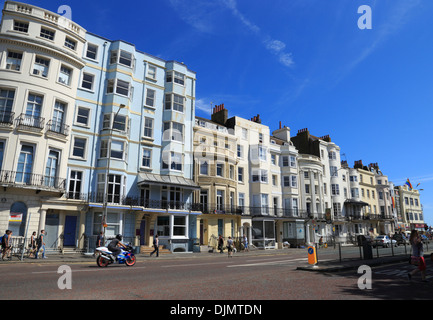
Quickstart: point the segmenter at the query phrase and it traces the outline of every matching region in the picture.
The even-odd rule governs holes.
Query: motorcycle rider
[[[108,250],[112,252],[112,256],[117,260],[117,256],[121,253],[121,249],[118,247],[122,247],[126,249],[128,248],[122,243],[121,244],[122,238],[123,238],[121,234],[118,234],[109,244],[107,248],[108,248]]]

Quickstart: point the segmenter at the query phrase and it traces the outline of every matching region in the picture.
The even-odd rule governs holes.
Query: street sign
[[[307,248],[308,252],[308,263],[312,265],[318,264],[317,263],[317,257],[316,248],[311,246]]]

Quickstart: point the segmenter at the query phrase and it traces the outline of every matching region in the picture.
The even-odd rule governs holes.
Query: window
[[[64,116],[66,109],[66,104],[59,101],[56,101],[54,106],[53,115],[49,129],[51,131],[63,134],[66,134],[65,130],[64,121]]]
[[[134,61],[132,53],[125,51],[121,50],[111,51],[110,62],[110,64],[118,63],[125,66],[132,68],[134,65]]]
[[[153,138],[153,124],[154,122],[152,118],[146,117],[144,119],[144,137],[149,138]]]
[[[252,182],[255,182],[268,183],[268,174],[267,170],[257,169],[253,169],[252,172]]]
[[[224,164],[220,163],[217,163],[216,166],[216,175],[220,177],[224,177]]]
[[[341,203],[333,203],[334,216],[340,216],[341,214]]]
[[[243,193],[239,193],[238,196],[238,202],[240,207],[246,206],[245,205],[245,194]]]
[[[111,147],[111,154],[110,158],[118,159],[120,160],[124,160],[125,150],[125,145],[124,141],[112,140]],[[100,154],[100,158],[106,158],[108,153],[108,141],[106,140],[102,140],[101,143]]]
[[[329,160],[336,160],[336,152],[334,151],[330,151],[328,155]]]
[[[124,193],[123,191],[126,180],[120,175],[109,174],[108,177],[107,190],[106,195],[108,203],[115,203],[119,204]],[[98,196],[103,197],[105,188],[105,174],[98,174],[98,191],[97,189]]]
[[[181,84],[179,85],[184,85],[185,79],[185,75],[181,73],[174,71],[175,72],[172,71],[168,72],[167,71],[166,82],[172,82],[174,78],[174,83]]]
[[[155,105],[155,90],[149,89],[147,89],[146,94],[146,105],[152,107],[156,106]]]
[[[86,108],[80,107],[78,107],[77,115],[76,119],[76,123],[77,123],[81,125],[88,126],[89,122],[89,120],[90,110]]]
[[[15,181],[21,183],[31,183],[32,170],[34,153],[34,147],[30,145],[22,145],[20,155],[19,155],[16,173]]]
[[[217,190],[217,197],[216,202],[217,206],[217,210],[224,210],[224,191],[222,190]]]
[[[40,118],[41,114],[42,105],[43,101],[43,97],[35,94],[29,93],[28,98],[25,116],[24,120],[21,123],[27,126],[41,128],[42,126],[42,118]]]
[[[351,188],[351,194],[352,198],[357,197],[359,197],[359,189],[357,188]]]
[[[32,74],[44,77],[46,77],[48,76],[48,72],[50,61],[50,60],[36,56]]]
[[[151,153],[152,153],[151,149],[143,148],[142,163],[142,167],[149,168],[151,167]]]
[[[332,195],[338,195],[340,194],[339,189],[339,184],[333,184],[331,185]]]
[[[282,163],[283,167],[288,167],[289,165],[289,157],[287,156],[283,156],[282,159]]]
[[[94,60],[96,60],[98,51],[98,46],[93,44],[88,43],[86,52],[85,57]]]
[[[172,110],[176,111],[181,112],[183,113],[184,109],[184,97],[176,94],[166,94],[165,97],[165,110]]]
[[[187,236],[186,230],[187,230],[186,220],[187,220],[185,216],[173,216],[173,236]]]
[[[237,145],[237,155],[239,158],[243,158],[243,154],[244,154],[243,150],[243,146],[239,145]]]
[[[18,21],[14,20],[14,24],[13,29],[15,31],[26,33],[28,32],[29,24],[30,23]]]
[[[305,193],[308,194],[310,193],[310,184],[305,184]]]
[[[41,26],[40,37],[45,38],[49,40],[54,40],[55,32],[55,31],[47,29]]]
[[[331,177],[338,177],[338,168],[335,166],[330,166],[330,173]]]
[[[277,186],[277,175],[272,175],[272,184],[273,186]]]
[[[82,88],[90,90],[93,90],[94,76],[94,75],[87,73],[83,73],[82,81],[81,86]]]
[[[297,188],[297,177],[296,175],[292,175],[291,178],[291,187],[296,188]]]
[[[85,157],[85,153],[87,140],[84,138],[82,138],[74,137],[73,151],[72,154],[75,158],[76,157],[84,159]]]
[[[174,141],[183,142],[183,124],[175,122],[164,122],[163,142],[164,141]]]
[[[69,183],[68,194],[69,192],[69,199],[80,199],[80,195],[82,182],[82,172],[80,171],[71,170],[70,174]]]
[[[272,165],[276,165],[277,163],[276,159],[276,155],[275,154],[271,154],[271,163]]]
[[[130,85],[130,83],[119,79],[112,79],[108,80],[107,90],[107,94],[114,93],[124,96],[128,97],[132,97],[132,88]]]
[[[77,42],[68,37],[66,37],[65,40],[64,46],[73,50],[77,49],[76,48],[76,46]]]
[[[59,77],[58,82],[59,82],[66,85],[70,85],[71,77],[72,73],[72,69],[69,68],[63,65],[62,65],[60,69]]]
[[[283,186],[286,187],[290,187],[291,185],[291,181],[290,176],[284,176],[283,179]]]
[[[159,236],[170,236],[170,225],[169,216],[158,216],[157,219],[156,234]]]
[[[263,161],[267,161],[267,148],[260,146],[259,145],[258,150],[259,159]]]
[[[0,123],[12,123],[12,113],[11,115],[14,99],[15,91],[13,90],[4,89],[0,89]]]
[[[60,156],[59,152],[54,150],[50,150],[48,156],[45,172],[45,186],[53,187],[57,187],[57,176],[58,164]]]
[[[109,113],[108,114],[104,114],[103,123],[103,129],[108,129],[112,128],[114,130],[122,132],[126,132],[128,131],[127,127],[128,123],[128,119],[125,115]]]
[[[238,181],[240,182],[244,182],[244,168],[242,167],[238,167]]]
[[[21,64],[22,60],[22,53],[15,52],[11,51],[8,51],[8,55],[6,61],[6,69],[11,70],[20,71]]]
[[[147,77],[151,79],[156,80],[156,74],[157,70],[156,66],[148,65],[147,73]]]
[[[296,168],[296,157],[294,156],[290,156],[290,167]]]
[[[163,156],[162,169],[167,169],[179,171],[182,171],[182,155],[181,153],[171,152],[163,152]]]
[[[200,175],[208,175],[208,166],[209,168],[208,162],[204,161],[206,162],[201,162],[200,165]]]

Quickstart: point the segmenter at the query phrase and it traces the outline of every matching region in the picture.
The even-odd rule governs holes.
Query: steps
[[[144,246],[140,246],[140,254],[144,254],[145,256],[149,256],[154,250],[154,248],[152,247]],[[172,253],[169,249],[164,248],[163,246],[159,246],[159,255],[173,254]]]

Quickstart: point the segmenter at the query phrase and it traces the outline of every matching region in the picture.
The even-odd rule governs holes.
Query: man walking
[[[48,258],[45,255],[45,241],[44,243],[45,235],[45,230],[41,230],[41,234],[39,236],[37,240],[37,248],[35,256],[35,259],[38,259],[38,255],[41,249],[42,249],[42,258],[44,259]]]
[[[150,255],[151,257],[156,251],[156,257],[159,257],[159,242],[158,235],[155,235],[153,242],[154,250]]]

